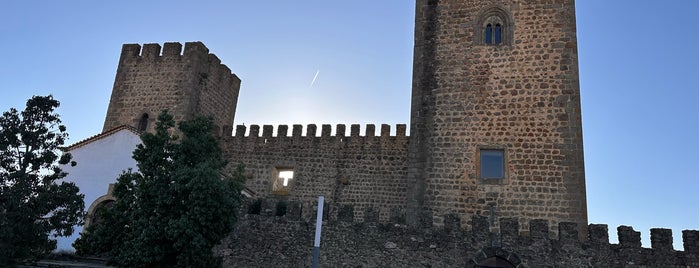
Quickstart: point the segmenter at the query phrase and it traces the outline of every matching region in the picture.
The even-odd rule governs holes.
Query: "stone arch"
[[[99,208],[110,205],[112,203],[116,200],[112,194],[114,184],[109,184],[109,189],[107,194],[99,197],[91,204],[87,211],[87,215],[85,217],[85,223],[83,228],[86,229],[92,224],[93,224]]]
[[[512,16],[508,9],[501,5],[491,5],[480,11],[474,26],[474,40],[477,45],[513,45],[515,23]],[[496,38],[496,29],[498,30],[497,34],[499,34],[499,42],[495,42]],[[492,34],[491,40],[487,40],[489,34]]]
[[[518,255],[507,251],[500,248],[491,247],[482,249],[475,254],[471,259],[466,267],[471,268],[481,268],[485,267],[492,268],[526,268],[527,266],[523,263]]]

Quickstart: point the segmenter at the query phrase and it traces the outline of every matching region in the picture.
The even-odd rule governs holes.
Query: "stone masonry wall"
[[[331,125],[322,125],[320,136],[316,136],[317,126],[307,125],[306,135],[302,135],[302,125],[293,125],[290,134],[288,126],[282,125],[277,128],[277,135],[273,136],[273,126],[264,126],[260,137],[260,126],[252,125],[247,136],[245,126],[237,126],[235,136],[223,136],[221,146],[231,169],[242,163],[245,167],[247,177],[246,186],[258,197],[275,197],[290,201],[299,201],[308,206],[316,202],[319,195],[324,195],[327,201],[339,204],[351,204],[361,210],[369,206],[377,208],[381,219],[388,220],[390,212],[389,208],[403,209],[406,201],[406,184],[405,180],[407,144],[409,139],[405,136],[406,126],[398,124],[395,135],[390,135],[390,125],[381,125],[381,135],[375,136],[375,125],[367,125],[365,136],[359,136],[360,125],[351,125],[350,133],[346,136],[346,125],[337,125],[335,135],[331,134]],[[294,169],[294,177],[289,182],[289,190],[287,194],[273,194],[272,187],[276,168]],[[307,217],[311,216],[311,211],[306,210],[302,213]],[[364,215],[360,211],[357,215],[360,219]],[[224,128],[224,134],[230,132]]]
[[[168,109],[178,122],[195,114],[211,115],[218,127],[232,126],[237,103],[240,81],[228,68],[200,42],[187,42],[183,53],[181,43],[165,43],[163,47],[158,44],[144,44],[142,50],[139,44],[127,44],[123,45],[110,102],[103,130],[106,131],[122,125],[137,127],[143,113],[149,114],[149,130],[153,129],[155,120],[162,110]]]
[[[581,234],[587,223],[580,102],[574,5],[573,0],[514,0],[510,1],[472,0],[417,0],[415,66],[411,123],[411,142],[409,179],[417,187],[411,193],[419,206],[434,212],[436,225],[445,220],[439,216],[452,212],[461,215],[487,215],[492,211],[499,217],[510,217],[522,220],[522,229],[527,230],[527,219],[545,219],[555,223],[567,221],[579,223]],[[500,180],[483,180],[479,175],[479,149],[502,149],[505,154],[505,178]],[[483,34],[481,19],[494,14],[504,17],[504,32],[512,31],[511,37],[503,33],[503,45],[488,45],[479,43],[479,35]]]
[[[583,240],[579,239],[576,223],[561,223],[555,227],[559,236],[550,236],[547,220],[531,220],[526,231],[520,234],[519,221],[509,218],[498,218],[500,232],[492,232],[487,218],[475,215],[467,220],[472,229],[462,230],[458,214],[444,215],[445,223],[442,227],[431,227],[431,221],[424,221],[416,228],[408,227],[403,220],[382,222],[375,217],[356,222],[350,213],[335,217],[328,217],[323,224],[319,267],[471,267],[488,258],[495,257],[508,261],[516,267],[613,267],[638,268],[665,267],[676,268],[699,267],[699,231],[683,230],[684,251],[674,250],[672,246],[672,234],[670,229],[651,229],[652,248],[641,248],[640,233],[627,226],[618,227],[619,244],[609,244],[607,225],[589,225],[589,235]],[[300,214],[301,204],[292,202],[284,216],[272,216],[277,213],[272,208],[257,214],[242,215],[234,231],[214,250],[224,259],[224,267],[311,267],[315,222],[303,220]],[[331,211],[353,211],[346,206]],[[331,207],[335,204],[326,204]]]

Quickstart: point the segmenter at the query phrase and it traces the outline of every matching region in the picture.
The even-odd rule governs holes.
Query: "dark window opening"
[[[492,42],[493,37],[492,26],[493,25],[489,24],[486,26],[485,33],[485,43],[487,44],[491,44]]]
[[[500,44],[502,41],[502,27],[500,24],[496,24],[494,34],[494,44]]]
[[[480,177],[484,179],[503,179],[505,176],[505,167],[504,169],[505,157],[504,150],[482,149],[480,152]]]
[[[147,130],[148,126],[148,121],[149,117],[147,113],[144,113],[141,118],[138,125],[138,130],[142,132],[144,132]]]

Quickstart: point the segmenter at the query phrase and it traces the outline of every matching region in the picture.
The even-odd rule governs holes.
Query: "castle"
[[[224,154],[232,168],[242,162],[246,170],[248,195],[253,197],[246,211],[256,215],[247,215],[219,250],[228,263],[268,266],[307,266],[309,256],[300,243],[312,236],[306,222],[315,215],[315,201],[320,194],[327,200],[328,235],[333,237],[324,256],[329,266],[412,266],[416,263],[441,267],[605,266],[614,267],[626,265],[683,267],[699,266],[699,232],[685,231],[685,252],[673,252],[671,235],[664,229],[653,230],[653,252],[641,251],[639,235],[628,227],[620,228],[620,245],[608,245],[606,225],[591,225],[588,231],[574,0],[511,0],[493,1],[417,0],[410,128],[398,124],[393,135],[389,125],[380,125],[379,135],[375,135],[376,125],[367,125],[361,134],[359,125],[337,125],[319,125],[295,126],[233,126],[241,80],[200,42],[180,43],[123,45],[103,133],[126,128],[142,131],[152,131],[157,114],[167,108],[178,121],[200,114],[213,116]],[[247,263],[245,256],[257,256]]]

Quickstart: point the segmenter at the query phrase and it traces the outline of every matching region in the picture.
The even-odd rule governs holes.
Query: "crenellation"
[[[321,137],[330,137],[331,135],[331,125],[327,124],[322,124],[321,127]]]
[[[342,124],[337,124],[335,133],[332,132],[332,125],[328,124],[321,124],[321,137],[329,138],[334,137],[340,139],[346,137],[346,125]],[[289,128],[288,125],[278,125],[276,135],[275,134],[275,127],[272,125],[262,125],[262,137],[268,138],[279,137],[287,137]],[[391,135],[390,131],[391,129],[390,125],[386,124],[381,124],[381,140],[385,140],[388,138],[405,138],[405,125],[397,125],[397,131],[395,135]],[[307,133],[303,135],[303,125],[292,125],[292,136],[297,137],[317,137],[317,128],[315,124],[310,124],[306,127]],[[375,136],[375,125],[371,124],[366,125],[365,136],[359,136],[359,131],[360,125],[354,123],[354,134],[351,134],[350,137],[366,137],[366,141],[373,141],[379,136]],[[237,125],[235,133],[232,133],[228,136],[233,135],[237,137],[255,137],[245,133],[247,127],[243,125]],[[352,139],[358,141],[359,139]]]
[[[368,137],[374,137],[376,132],[374,124],[367,124],[366,127],[365,132],[365,136]]]
[[[379,223],[379,216],[380,212],[379,208],[378,208],[371,206],[367,206],[364,213],[363,221],[369,223]]]
[[[473,215],[471,218],[470,222],[471,230],[474,234],[485,234],[490,232],[490,223],[488,222],[488,218],[483,216],[477,215]]]
[[[683,247],[685,251],[693,253],[699,255],[699,230],[682,230]]]
[[[263,129],[262,136],[264,138],[271,138],[273,135],[273,131],[274,129],[272,125],[263,125]]]
[[[123,44],[122,47],[120,58],[120,62],[123,62],[124,60],[137,58],[140,54],[141,50],[141,46],[138,44]]]
[[[558,226],[559,241],[560,241],[567,244],[568,243],[574,243],[579,241],[580,237],[577,226],[577,223],[565,222],[560,222]]]
[[[214,69],[219,69],[222,64],[221,65],[221,60],[214,54],[207,54],[209,65],[210,66]],[[227,73],[230,74],[230,72]],[[215,71],[214,73],[216,73]]]
[[[499,226],[500,232],[503,238],[513,239],[519,236],[519,223],[518,219],[514,218],[500,218],[499,222]]]
[[[590,224],[588,230],[588,234],[590,242],[594,244],[609,244],[609,240],[608,225],[604,224]]]
[[[244,137],[246,134],[246,129],[247,129],[245,125],[238,125],[236,126],[235,137]]]
[[[337,124],[336,127],[336,136],[341,137],[345,137],[346,133],[346,125],[344,124]]]
[[[449,233],[458,231],[462,230],[461,224],[461,220],[460,216],[456,213],[449,213],[445,215],[444,216],[444,222],[443,227],[445,231]]]
[[[208,56],[209,52],[208,48],[202,43],[200,42],[187,42],[186,41],[184,50],[183,55],[186,58],[192,59],[199,60],[206,58]]]
[[[287,137],[288,129],[288,125],[279,125],[278,127],[277,136],[280,137]]]
[[[534,219],[529,221],[529,233],[530,237],[537,239],[548,239],[549,237],[549,225],[547,220],[539,219]]]
[[[177,56],[177,57],[181,56],[182,52],[182,44],[178,42],[165,42],[162,51],[162,56],[165,57],[170,57]]]
[[[650,231],[651,248],[656,250],[667,251],[673,251],[673,244],[672,229],[656,228],[652,228]]]
[[[158,114],[163,110],[168,110],[176,121],[186,120],[196,114],[211,116],[219,130],[224,126],[232,126],[240,87],[240,79],[214,55],[208,53],[208,49],[200,42],[186,42],[183,52],[181,43],[169,42],[162,45],[156,43],[142,44],[126,44],[122,46],[122,52],[103,129],[105,131],[124,125],[135,127],[145,126],[147,131],[152,131]],[[146,124],[139,124],[145,113],[148,119]]]
[[[381,124],[381,129],[380,136],[383,137],[390,137],[390,125],[386,124]]]
[[[433,218],[434,214],[432,210],[431,210],[426,209],[419,212],[418,224],[417,227],[423,229],[428,229],[433,227],[434,223]]]
[[[317,127],[315,124],[309,124],[307,125],[307,129],[306,136],[309,137],[316,137]]]
[[[160,57],[160,54],[161,48],[160,44],[154,43],[147,43],[149,44],[144,44],[142,49],[141,56],[142,58],[147,59],[156,59]]]
[[[396,127],[396,136],[399,137],[405,137],[406,135],[406,125],[404,124],[397,124]]]
[[[250,126],[249,135],[247,136],[255,138],[259,137],[259,132],[260,126],[258,125],[252,125]]]
[[[296,124],[292,125],[292,136],[296,138],[300,137],[302,136],[303,126],[301,125]]]
[[[499,218],[499,233],[490,228],[487,217],[472,215],[470,231],[459,225],[459,215],[454,213],[443,214],[444,226],[424,227],[414,227],[391,221],[383,221],[378,216],[380,208],[365,206],[362,218],[354,218],[354,211],[358,207],[350,205],[340,205],[336,207],[331,202],[329,211],[337,211],[337,217],[323,222],[323,233],[322,254],[326,257],[322,263],[331,267],[353,266],[360,263],[369,262],[381,267],[410,267],[417,263],[428,263],[434,267],[477,267],[480,262],[495,256],[512,263],[515,267],[697,267],[699,263],[699,252],[689,250],[694,248],[688,247],[683,251],[674,251],[666,247],[634,250],[618,250],[602,238],[607,225],[591,224],[587,229],[599,234],[588,240],[578,240],[576,223],[562,223],[557,226],[564,238],[549,238],[547,234],[549,228],[547,220],[539,219],[530,220],[530,236],[518,233],[520,222],[515,218]],[[245,215],[237,224],[237,230],[222,243],[223,247],[233,253],[226,255],[225,260],[232,264],[254,267],[254,263],[245,263],[246,259],[263,260],[270,256],[291,256],[282,263],[272,267],[283,267],[290,263],[298,263],[298,267],[307,265],[297,261],[310,258],[311,250],[297,250],[307,248],[313,236],[313,217],[299,218],[293,221],[289,211],[284,215],[269,211],[258,215]],[[297,241],[298,245],[270,248],[271,245],[280,241]],[[684,231],[685,237],[691,236],[696,246],[698,231]],[[262,240],[253,243],[248,240],[251,235]],[[276,201],[261,202],[271,208]],[[654,231],[666,236],[668,231]],[[308,204],[310,210],[316,209],[312,204]]]
[[[350,127],[350,137],[359,137],[360,135],[360,125],[358,124],[351,124]]]
[[[641,248],[641,236],[640,232],[636,231],[630,226],[620,226],[617,228],[619,245],[623,248]]]

